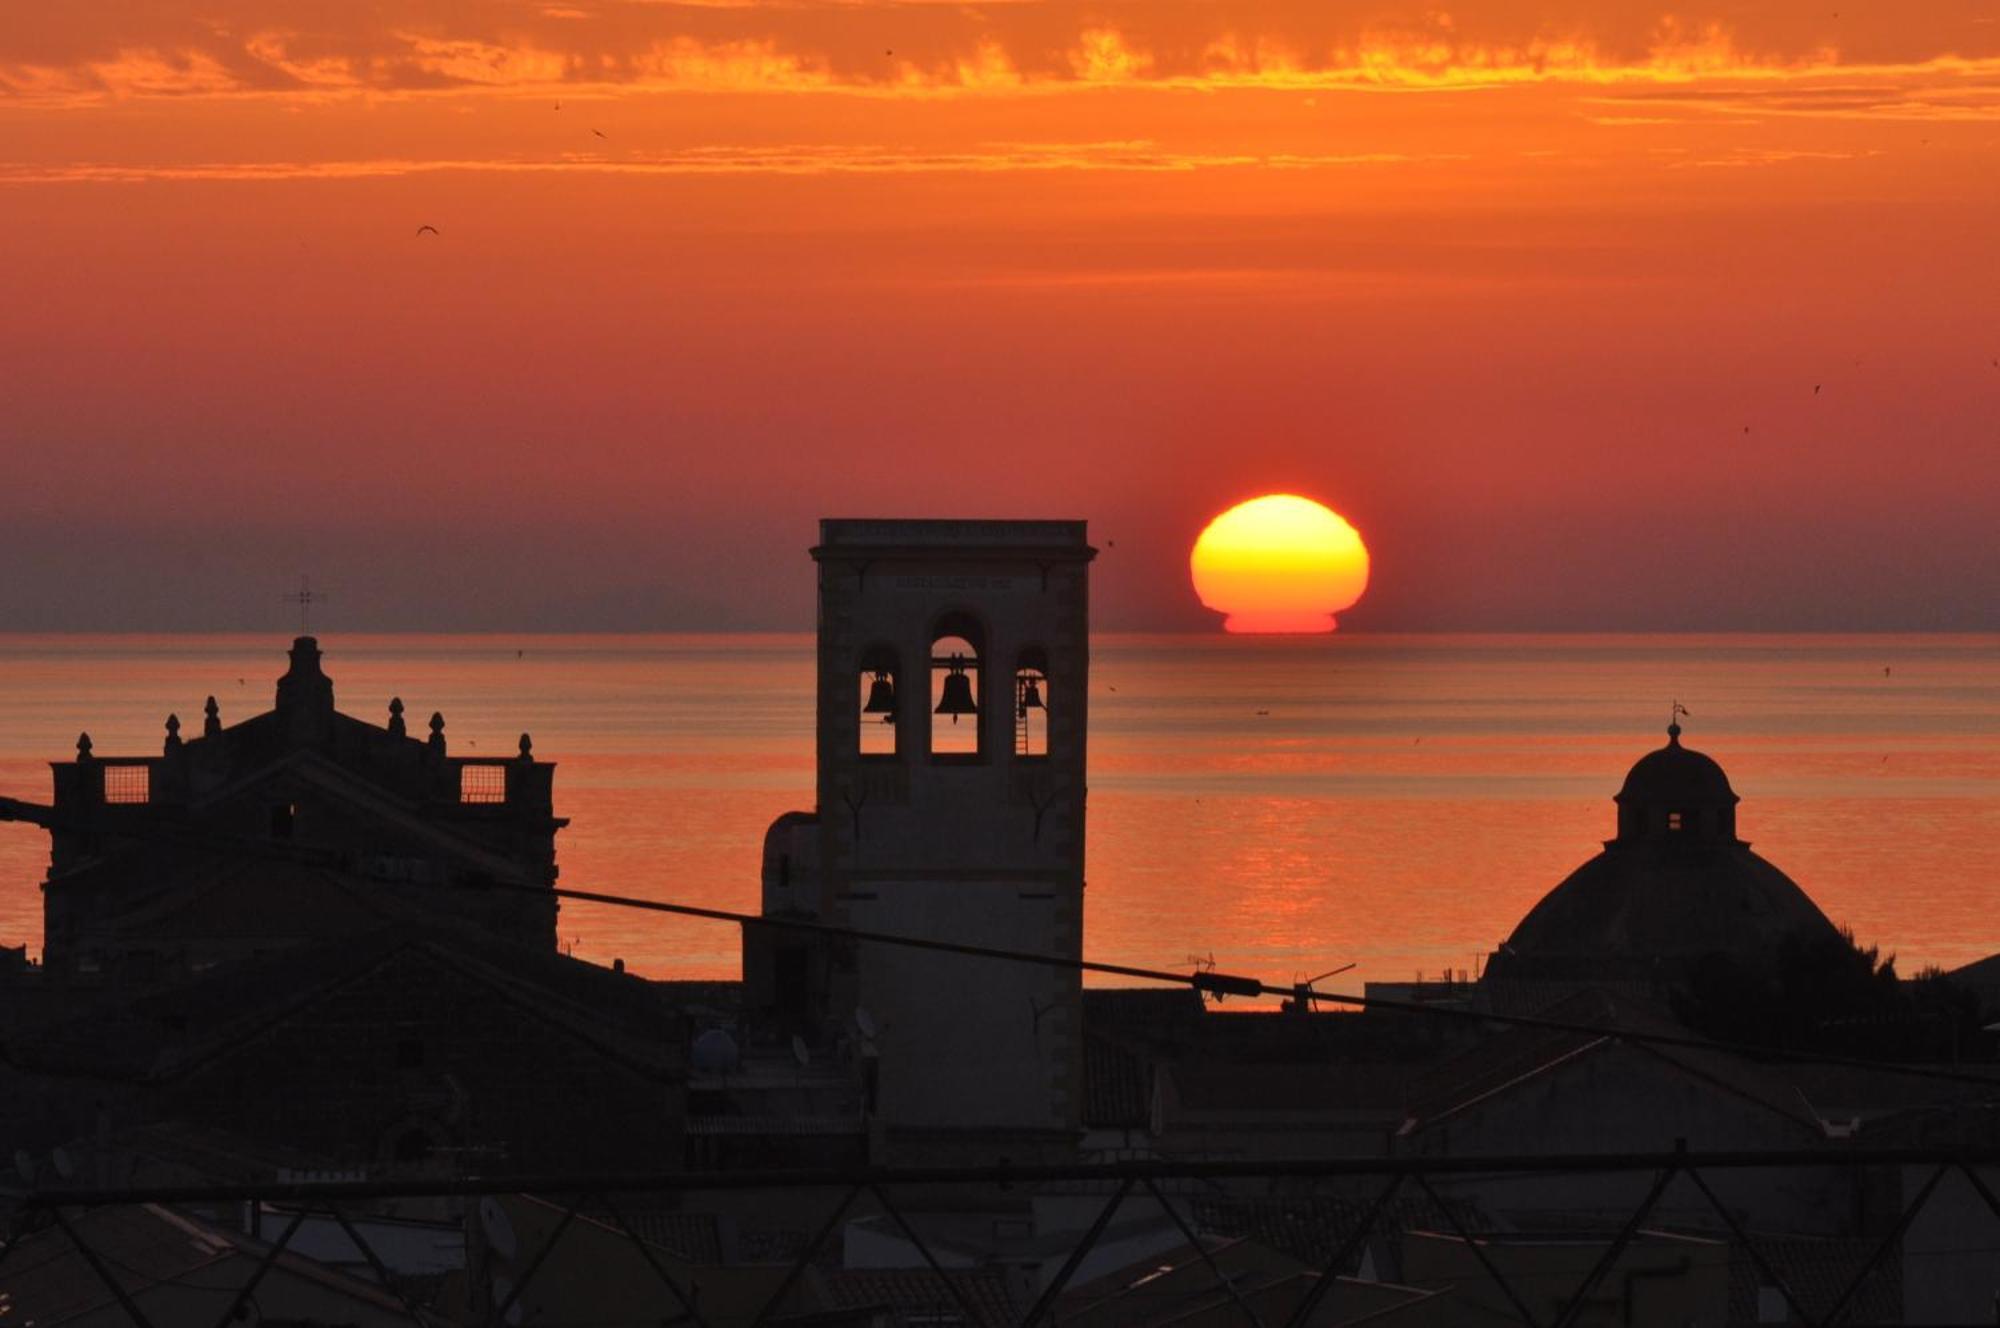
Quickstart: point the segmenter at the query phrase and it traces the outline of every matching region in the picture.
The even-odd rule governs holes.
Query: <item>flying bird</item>
[[[424,224],[417,229],[416,233],[419,237],[426,233],[437,235],[439,233],[436,227],[428,224]]]
[[[1818,384],[1815,384],[1813,390],[1814,395],[1816,396],[1820,394],[1822,385]]]
[[[609,137],[600,130],[594,128],[590,131],[596,136],[602,139]]]

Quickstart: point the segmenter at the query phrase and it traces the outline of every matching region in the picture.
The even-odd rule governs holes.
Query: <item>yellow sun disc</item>
[[[1196,541],[1189,559],[1194,586],[1203,605],[1226,614],[1225,629],[1237,633],[1324,633],[1336,629],[1335,615],[1359,601],[1369,581],[1370,556],[1359,534],[1342,516],[1316,501],[1291,494],[1273,494],[1242,503],[1214,518]]]

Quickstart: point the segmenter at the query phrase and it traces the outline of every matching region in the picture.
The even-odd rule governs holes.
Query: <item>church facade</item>
[[[73,760],[53,763],[53,801],[47,807],[10,801],[8,814],[46,826],[52,847],[44,892],[44,969],[54,976],[150,979],[198,972],[231,960],[370,929],[395,918],[468,920],[502,939],[548,951],[556,945],[555,836],[566,822],[552,814],[553,765],[536,759],[526,734],[511,758],[451,756],[442,715],[432,714],[423,737],[408,734],[400,699],[391,699],[384,725],[338,712],[315,638],[294,640],[272,709],[227,727],[212,696],[199,735],[183,737],[178,717],[170,715],[159,755],[103,756],[83,734]]]

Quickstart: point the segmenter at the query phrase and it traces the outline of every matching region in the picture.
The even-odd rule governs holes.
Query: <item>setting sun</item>
[[[1274,494],[1239,504],[1213,519],[1195,543],[1189,560],[1195,589],[1203,605],[1226,614],[1225,629],[1234,633],[1317,633],[1335,630],[1335,615],[1359,601],[1368,583],[1370,558],[1361,537],[1346,519],[1318,502],[1292,494]]]

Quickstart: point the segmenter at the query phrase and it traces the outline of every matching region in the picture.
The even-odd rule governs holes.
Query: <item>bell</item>
[[[867,701],[862,713],[883,715],[886,720],[894,715],[896,708],[894,683],[886,672],[878,670],[874,673]]]
[[[934,713],[952,716],[954,725],[960,715],[977,715],[978,708],[971,689],[971,681],[964,671],[963,665],[955,655],[950,666],[951,671],[944,680],[941,697]]]
[[[1026,710],[1045,707],[1038,688],[1038,678],[1032,674],[1023,679],[1018,704],[1018,708],[1024,718]]]

